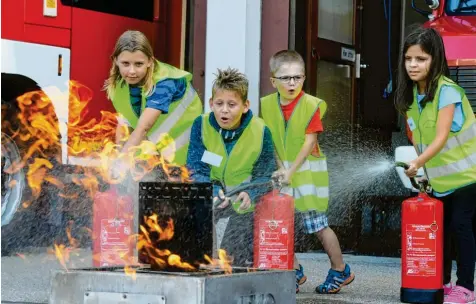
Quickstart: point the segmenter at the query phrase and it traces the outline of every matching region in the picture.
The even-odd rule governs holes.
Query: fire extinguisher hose
[[[260,187],[267,187],[271,186],[274,188],[280,188],[280,186],[276,179],[272,179],[272,180],[264,182],[247,183],[237,187],[225,193],[225,197],[231,197],[243,191],[247,190],[251,188]],[[218,199],[215,203],[214,205],[215,207],[219,205],[224,202],[224,199],[218,197]]]

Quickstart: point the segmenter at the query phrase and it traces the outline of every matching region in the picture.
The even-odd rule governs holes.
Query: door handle
[[[58,58],[57,75],[60,76],[62,76],[63,66],[63,61],[61,53],[60,55],[59,53]]]
[[[364,69],[369,67],[369,65],[367,64],[362,64],[361,61],[361,54],[356,54],[355,63],[355,76],[356,78],[360,78],[361,74],[361,69]]]
[[[316,58],[317,54],[317,51],[315,47],[312,47],[311,52],[311,54],[312,58]]]

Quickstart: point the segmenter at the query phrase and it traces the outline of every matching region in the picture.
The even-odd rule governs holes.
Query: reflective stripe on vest
[[[185,165],[186,161],[190,132],[193,122],[202,112],[202,104],[198,95],[191,85],[191,74],[164,63],[156,61],[157,69],[153,79],[156,83],[166,79],[172,79],[187,78],[187,86],[184,95],[181,99],[171,103],[168,114],[161,114],[147,134],[148,139],[157,144],[157,149],[164,155],[165,159],[179,165]],[[113,104],[117,112],[121,114],[130,124],[133,129],[137,126],[138,118],[134,112],[130,103],[129,86],[122,81],[116,84],[116,89],[112,98]],[[142,109],[145,109],[146,97],[142,91]],[[175,141],[172,144],[171,139]]]
[[[290,168],[300,151],[305,141],[305,134],[307,127],[317,110],[320,109],[321,119],[326,112],[327,106],[324,101],[309,95],[304,94],[298,102],[290,118],[286,125],[280,106],[277,93],[266,96],[261,99],[262,113],[264,119],[272,134],[273,141],[275,145],[277,152],[285,168]],[[329,180],[327,168],[327,163],[325,155],[320,151],[321,157],[316,157],[309,155],[305,161],[292,177],[291,182],[296,210],[303,211],[315,210],[319,212],[323,212],[327,210],[329,193]]]
[[[233,147],[229,154],[227,154],[225,145],[223,141],[222,136],[209,122],[210,117],[210,113],[202,115],[202,140],[207,151],[214,153],[223,157],[219,167],[211,166],[210,179],[213,181],[218,181],[224,185],[227,192],[244,183],[251,181],[253,168],[261,153],[263,143],[264,131],[265,126],[260,118],[253,117]],[[234,205],[233,207],[236,212],[244,213],[254,211],[254,201],[252,207],[244,211],[238,211],[238,206]]]
[[[469,128],[463,131],[462,131],[457,135],[448,139],[444,146],[440,152],[440,153],[444,153],[448,151],[461,145],[465,144],[476,137],[476,124],[473,123]],[[423,152],[427,149],[429,145],[423,144],[421,144],[422,150]]]
[[[196,92],[191,86],[188,86],[186,91],[180,103],[174,110],[172,115],[168,115],[167,117],[157,129],[149,133],[148,137],[151,141],[156,142],[158,141],[159,137],[162,133],[167,133],[174,126],[177,121],[177,117],[182,117],[186,111],[189,106],[191,105],[195,98]],[[191,125],[189,129],[191,131]]]
[[[326,160],[314,160],[316,161],[305,160],[301,166],[297,171],[298,172],[309,170],[313,172],[321,172],[328,171],[327,168],[327,164]],[[289,168],[292,166],[293,162],[284,161],[283,164],[285,168]]]
[[[476,152],[461,160],[457,161],[453,163],[438,167],[428,168],[426,169],[428,176],[432,179],[457,173],[465,171],[473,167],[476,167]]]
[[[424,108],[420,113],[417,102],[416,93],[417,95],[416,86],[414,86],[414,99],[410,108],[407,113],[408,117],[413,119],[417,127],[413,131],[413,141],[417,145],[419,154],[425,151],[434,140],[436,136],[436,131],[438,114],[439,96],[441,90],[444,85],[449,86],[457,90],[461,94],[463,116],[466,118],[460,132],[450,132],[447,140],[442,150],[425,164],[425,171],[430,183],[435,191],[440,192],[445,192],[476,182],[476,121],[470,104],[462,88],[457,85],[451,80],[443,76],[439,80],[434,99],[436,102],[431,101],[426,104]]]

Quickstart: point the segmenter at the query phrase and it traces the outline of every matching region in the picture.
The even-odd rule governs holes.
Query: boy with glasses
[[[296,51],[284,50],[277,53],[270,58],[271,82],[277,92],[261,98],[261,112],[264,120],[271,132],[277,154],[279,170],[273,174],[281,179],[282,184],[289,184],[294,198],[296,210],[301,213],[305,232],[309,234],[315,234],[323,246],[330,259],[331,266],[325,282],[316,287],[316,293],[338,293],[342,287],[351,283],[354,279],[354,275],[351,271],[349,265],[344,263],[339,242],[334,232],[328,225],[326,212],[328,207],[329,187],[329,181],[325,156],[320,149],[317,138],[318,134],[323,131],[321,120],[328,106],[324,101],[305,93],[302,89],[305,78],[305,65],[301,56]],[[301,266],[295,257],[294,265],[296,270],[296,292],[299,292],[299,285],[303,284],[307,279]]]

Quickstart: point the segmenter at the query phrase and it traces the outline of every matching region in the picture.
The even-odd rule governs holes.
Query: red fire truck
[[[432,11],[426,11],[419,8],[413,0],[412,7],[420,13],[428,17],[429,20],[423,25],[434,28],[441,34],[444,42],[447,60],[450,68],[451,78],[464,88],[467,96],[472,105],[474,111],[476,114],[476,0],[424,0]]]
[[[182,25],[182,1],[152,0],[131,1],[127,0],[1,0],[1,43],[2,150],[2,199],[1,203],[2,247],[3,253],[5,234],[15,231],[19,225],[14,223],[28,187],[25,170],[8,171],[4,170],[20,159],[28,148],[27,143],[18,140],[12,132],[18,124],[17,119],[19,109],[16,99],[25,93],[40,90],[51,99],[58,123],[61,144],[59,165],[66,166],[81,165],[81,159],[73,159],[67,151],[69,109],[67,100],[58,97],[57,91],[68,92],[69,81],[74,80],[92,90],[93,96],[87,107],[85,119],[100,118],[100,111],[113,111],[111,103],[107,100],[102,88],[110,68],[110,55],[120,34],[129,29],[140,30],[149,38],[155,50],[157,58],[176,64],[167,51],[177,43],[169,39]],[[181,44],[181,38],[175,39]],[[23,223],[31,220],[23,219]]]

